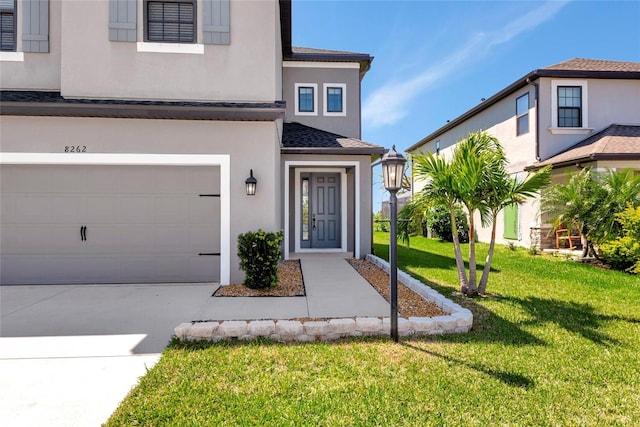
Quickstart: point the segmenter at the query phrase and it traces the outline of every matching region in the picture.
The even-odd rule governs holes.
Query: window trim
[[[0,49],[0,52],[10,52],[14,53],[18,52],[17,46],[18,44],[18,40],[17,17],[17,10],[18,6],[17,4],[17,0],[13,0],[13,9],[0,9],[0,12],[7,13],[11,12],[13,19],[13,49],[9,50],[4,50]]]
[[[336,117],[342,116],[346,116],[346,83],[323,83],[323,116],[332,116]],[[340,88],[342,91],[342,110],[339,112],[334,112],[328,111],[328,88]]]
[[[590,133],[593,129],[589,128],[588,105],[588,80],[551,80],[551,126],[548,130],[553,134],[585,134]],[[567,86],[581,87],[582,127],[558,127],[558,87],[562,87]]]
[[[516,98],[516,136],[524,135],[530,132],[529,111],[531,107],[530,102],[529,91]],[[518,114],[518,101],[526,96],[527,98],[527,107],[524,113]],[[526,117],[527,119],[527,128],[525,132],[521,131],[520,126],[520,119]]]
[[[143,5],[143,39],[145,43],[185,45],[193,45],[198,43],[198,0],[144,0]],[[153,3],[157,2],[162,3],[188,3],[192,4],[193,10],[193,41],[189,42],[182,41],[156,40],[151,40],[149,37],[148,6],[149,2]]]
[[[318,116],[318,97],[317,93],[318,89],[318,83],[295,83],[294,101],[295,109],[295,115],[300,116]],[[313,88],[313,111],[311,112],[300,111],[299,106],[299,88],[307,88],[309,87]]]

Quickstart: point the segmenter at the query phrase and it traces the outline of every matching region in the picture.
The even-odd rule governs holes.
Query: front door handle
[[[80,232],[82,241],[86,241],[87,240],[86,233],[87,227],[85,226],[81,226]]]
[[[315,230],[316,228],[316,216],[314,213],[312,216],[312,229]]]

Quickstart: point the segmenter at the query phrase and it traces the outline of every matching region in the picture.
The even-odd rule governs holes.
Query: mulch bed
[[[214,294],[215,297],[231,297],[270,296],[282,297],[305,296],[305,292],[304,283],[299,260],[285,260],[280,263],[278,270],[278,283],[274,288],[260,289],[251,289],[242,284],[234,284],[220,287]]]
[[[428,301],[398,281],[398,309],[402,317],[406,318],[413,317],[429,317],[448,315],[431,302]],[[390,290],[389,275],[384,271],[367,260],[355,259],[347,259],[354,269],[362,276],[388,301],[390,301]]]
[[[267,296],[288,297],[305,295],[304,282],[299,260],[285,260],[280,263],[278,272],[279,280],[276,287],[267,289],[251,289],[239,283],[221,287],[215,292],[214,297],[236,297]],[[446,315],[442,310],[398,281],[398,308],[402,317],[432,317]],[[354,269],[370,283],[385,299],[389,302],[389,275],[368,261],[359,259],[347,259]]]

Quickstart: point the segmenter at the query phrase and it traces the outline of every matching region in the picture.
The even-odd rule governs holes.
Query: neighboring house
[[[522,179],[528,172],[546,165],[553,165],[553,182],[564,182],[568,175],[583,167],[591,167],[597,170],[608,168],[634,168],[640,170],[640,63],[584,59],[575,58],[561,63],[533,71],[408,148],[409,152],[431,152],[447,156],[458,141],[471,132],[483,130],[497,137],[505,149],[509,162],[509,172]],[[553,239],[549,238],[550,226],[540,214],[540,197],[517,207],[507,207],[498,218],[497,231],[498,240],[504,243],[509,242],[528,247],[532,245],[549,247]],[[480,241],[490,241],[490,228],[480,228],[477,235]],[[416,192],[422,185],[416,181]]]
[[[370,55],[291,47],[291,1],[181,0],[97,0],[93,1],[41,0],[0,0],[2,43],[0,57],[1,280],[2,284],[211,282],[234,283],[244,280],[237,255],[237,235],[250,230],[284,230],[285,258],[296,252],[319,251],[350,252],[360,258],[371,251],[371,161],[382,154],[384,148],[360,141],[360,82],[372,62]],[[257,181],[256,195],[248,195],[244,183],[252,175]]]

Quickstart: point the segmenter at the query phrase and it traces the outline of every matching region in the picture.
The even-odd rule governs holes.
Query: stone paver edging
[[[277,341],[288,342],[330,341],[345,337],[380,335],[388,335],[390,331],[390,317],[356,317],[354,318],[337,318],[326,320],[292,320],[286,319],[276,320],[231,320],[182,323],[174,329],[174,335],[181,340],[204,340],[217,341],[234,338],[248,340],[260,337],[267,337]],[[400,336],[441,334],[448,333],[466,333],[472,328],[473,318],[471,311],[451,301],[401,270],[398,270],[398,280],[406,286],[427,300],[434,303],[445,312],[447,316],[398,318],[398,332]],[[373,255],[367,255],[367,259],[388,273],[390,268],[387,262]]]

